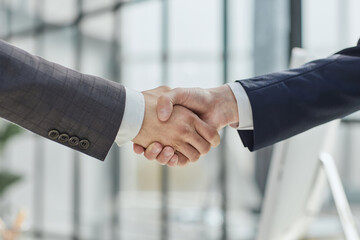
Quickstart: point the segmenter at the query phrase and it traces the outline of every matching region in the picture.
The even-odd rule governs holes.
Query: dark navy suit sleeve
[[[360,109],[360,40],[357,47],[345,49],[327,58],[311,62],[299,68],[257,77],[249,79],[238,81],[244,88],[249,98],[252,109],[254,129],[253,131],[238,131],[244,145],[252,151],[265,147],[298,134],[316,126],[338,118],[341,118]]]

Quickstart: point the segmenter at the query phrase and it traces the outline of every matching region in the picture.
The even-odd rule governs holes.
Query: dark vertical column
[[[288,66],[289,32],[290,23],[289,14],[289,0],[255,0],[254,19],[255,26],[254,27],[254,71],[255,75],[270,73],[270,72],[282,70]]]
[[[302,1],[300,0],[291,0],[290,3],[290,31],[289,52],[289,59],[291,56],[291,52],[294,47],[302,47]]]
[[[227,234],[227,209],[228,211],[227,202],[227,156],[225,148],[226,148],[226,142],[227,130],[225,127],[223,134],[222,142],[220,150],[220,171],[219,175],[220,179],[220,189],[222,198],[221,207],[223,215],[223,219],[221,236],[221,240],[225,240],[228,239]],[[222,21],[222,63],[222,72],[223,84],[227,83],[228,79],[228,31],[228,0],[223,0],[222,3],[222,15],[221,13]]]
[[[71,239],[76,240],[80,239],[81,233],[81,165],[80,156],[78,152],[74,151],[73,154],[73,212],[73,235]],[[74,40],[75,44],[75,48],[74,52],[75,56],[75,67],[77,70],[81,70],[82,62],[83,39],[80,27],[80,24],[82,20],[83,14],[83,0],[77,0],[77,9],[78,13],[74,28],[75,28],[75,38]]]
[[[166,85],[168,81],[168,73],[169,49],[168,51],[169,28],[168,24],[169,20],[169,11],[168,0],[162,0],[162,17],[161,40],[161,81],[162,85]],[[161,240],[165,240],[169,239],[169,211],[168,207],[169,195],[169,170],[167,166],[162,166],[161,171]]]
[[[45,185],[45,172],[44,149],[44,143],[42,138],[38,136],[34,136],[35,145],[34,160],[34,184],[33,191],[34,211],[33,215],[34,227],[34,237],[41,240],[44,236],[44,211]],[[44,0],[37,0],[35,7],[35,27],[34,31],[35,45],[35,53],[39,55],[43,55],[43,45],[44,47],[43,38],[43,24],[42,19],[44,8]]]
[[[120,148],[117,146],[111,149],[110,173],[111,189],[111,239],[121,239],[120,232],[120,201],[119,202],[121,191],[121,176],[120,172],[121,168]],[[120,7],[123,6],[119,3],[114,5],[114,7],[112,11],[114,24],[113,30],[110,61],[111,65],[111,79],[121,83],[121,56],[120,41],[121,43],[120,30],[121,11]]]
[[[254,74],[259,75],[281,70],[285,69],[288,65],[289,47],[289,39],[290,35],[289,30],[289,1],[285,0],[255,0],[254,11],[254,24]],[[264,193],[268,171],[270,164],[273,147],[269,147],[256,152],[255,171],[255,178],[262,195]]]

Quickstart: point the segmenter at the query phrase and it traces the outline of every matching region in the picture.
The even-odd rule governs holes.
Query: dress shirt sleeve
[[[129,141],[130,141],[136,137],[140,130],[143,122],[145,111],[145,103],[144,96],[139,92],[132,90],[128,88],[124,88],[126,89],[126,97],[125,108],[123,118],[118,132],[115,141],[118,146],[120,146]]]
[[[247,94],[242,86],[242,85],[237,82],[232,82],[234,83],[228,83],[228,85],[232,91],[236,99],[238,108],[239,120],[238,127],[237,125],[236,129],[241,130],[253,130],[253,121],[252,110],[250,102]]]

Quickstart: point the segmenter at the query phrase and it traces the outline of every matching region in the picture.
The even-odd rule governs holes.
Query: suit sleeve
[[[247,147],[252,151],[271,145],[305,131],[323,123],[346,116],[360,109],[360,44],[357,47],[349,48],[327,58],[311,62],[297,69],[266,75],[249,79],[238,81],[244,88],[249,98],[252,109],[254,130],[250,130],[238,131],[245,147]]]
[[[104,160],[113,143],[122,120],[125,103],[125,88],[121,85],[107,80],[77,72],[28,53],[5,42],[0,41],[0,117],[19,125],[37,134],[98,159]]]

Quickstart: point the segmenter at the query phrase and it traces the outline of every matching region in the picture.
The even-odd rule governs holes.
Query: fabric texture
[[[78,72],[48,61],[28,53],[1,40],[0,43],[0,116],[37,134],[60,143],[98,159],[104,160],[116,137],[123,116],[126,95],[124,87],[120,84],[93,76],[82,74]],[[78,145],[77,139],[83,140],[84,145]],[[56,138],[58,131],[63,137]],[[67,140],[72,137],[76,139],[71,142]]]
[[[357,47],[345,49],[327,58],[314,61],[307,64],[299,68],[238,81],[244,88],[249,98],[251,105],[253,117],[253,124],[254,130],[250,130],[238,131],[245,147],[247,147],[252,151],[265,147],[298,134],[319,125],[348,115],[360,109],[360,40]]]

